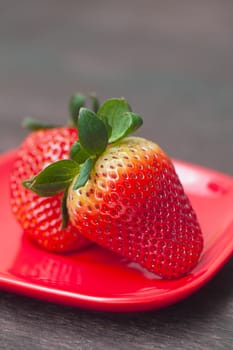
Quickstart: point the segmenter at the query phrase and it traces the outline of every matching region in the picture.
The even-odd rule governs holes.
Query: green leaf
[[[102,153],[105,149],[108,143],[108,132],[104,123],[104,122],[99,119],[95,113],[85,108],[81,108],[79,115],[78,123],[79,137],[79,141],[82,147],[85,151],[91,155],[98,155]]]
[[[101,119],[105,126],[107,131],[108,139],[108,141],[112,133],[112,127],[109,123],[108,119],[106,118],[102,118],[104,119]]]
[[[49,197],[65,191],[67,187],[72,181],[74,177],[78,174],[80,167],[75,161],[71,160],[60,160],[48,166],[37,175],[30,180],[23,181],[23,185],[27,188],[31,190],[40,196]]]
[[[75,94],[70,98],[69,105],[69,110],[71,119],[74,126],[77,126],[77,124],[80,108],[84,106],[85,104],[85,96],[84,96],[81,94]]]
[[[130,112],[131,108],[129,104],[126,99],[122,98],[112,98],[114,99],[109,99],[104,102],[100,107],[97,114],[99,118],[105,120],[106,118],[108,123],[112,128],[114,120],[126,112]]]
[[[115,118],[113,121],[112,128],[112,133],[109,139],[109,143],[111,143],[119,140],[128,135],[136,130],[142,125],[143,121],[140,115],[136,114],[132,112],[124,112],[119,118]]]
[[[82,147],[79,141],[76,141],[73,145],[70,152],[70,158],[80,164],[81,164],[91,155],[85,151]]]
[[[61,210],[62,214],[62,227],[60,228],[65,229],[67,227],[69,219],[69,216],[67,206],[67,202],[66,204],[67,200],[68,190],[68,185],[63,195],[62,200]]]
[[[55,128],[60,126],[58,125],[43,123],[37,120],[27,117],[29,118],[25,118],[22,124],[23,127],[28,129],[29,130],[33,131],[49,129]]]
[[[97,114],[99,118],[103,121],[108,131],[108,138],[109,140],[113,131],[112,128],[113,128],[114,120],[119,118],[124,112],[131,111],[131,108],[126,99],[122,98],[114,98],[106,100],[103,104],[102,104],[98,110]]]
[[[76,180],[73,186],[73,190],[75,190],[79,189],[79,188],[84,186],[89,179],[91,172],[95,163],[96,158],[88,158],[85,162],[81,168],[79,175]]]

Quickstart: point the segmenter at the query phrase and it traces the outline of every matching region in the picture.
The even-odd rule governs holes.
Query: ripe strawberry
[[[74,226],[87,237],[95,242],[140,264],[155,273],[167,278],[177,277],[189,271],[197,264],[202,248],[202,235],[194,212],[177,176],[170,160],[156,144],[141,138],[130,137],[124,139],[115,145],[111,145],[97,160],[93,169],[89,180],[84,187],[74,190],[70,187],[67,203],[70,217]]]
[[[83,237],[73,225],[69,222],[66,228],[62,229],[62,216],[61,212],[62,198],[62,193],[50,198],[43,198],[25,188],[22,183],[23,180],[34,176],[49,164],[55,161],[69,158],[71,146],[78,137],[77,128],[73,127],[64,127],[42,126],[35,122],[30,120],[26,122],[35,131],[26,138],[17,151],[16,159],[13,165],[10,182],[11,194],[11,204],[13,213],[26,234],[29,237],[40,246],[48,251],[59,252],[66,252],[75,250],[83,247],[90,243],[87,239]],[[82,96],[76,96],[72,101],[72,108],[76,110]]]
[[[73,173],[69,180],[71,184],[68,191],[67,206],[70,219],[74,226],[89,239],[142,266],[164,278],[177,278],[191,271],[198,262],[203,246],[203,240],[201,230],[196,216],[179,180],[171,161],[158,145],[145,139],[137,137],[124,137],[141,125],[142,121],[140,117],[130,111],[129,107],[124,100],[108,100],[98,111],[98,116],[86,109],[81,109],[78,122],[79,136],[79,148],[73,154],[73,160],[67,160],[65,164],[73,169]],[[48,182],[48,178],[53,169],[49,167],[35,178],[27,183],[28,187],[43,195],[44,187],[48,191],[52,190]],[[54,166],[57,172],[61,164],[57,162]]]

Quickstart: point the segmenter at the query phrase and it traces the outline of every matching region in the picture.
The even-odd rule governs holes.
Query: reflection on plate
[[[162,280],[140,268],[137,264],[131,263],[95,245],[77,254],[60,256],[42,251],[36,247],[24,237],[20,228],[12,216],[9,204],[9,173],[16,153],[12,151],[0,157],[1,186],[0,207],[0,220],[2,227],[0,234],[0,288],[6,290],[50,301],[89,309],[115,311],[136,311],[160,308],[176,302],[186,297],[198,289],[210,279],[223,265],[230,258],[233,251],[233,213],[232,209],[233,197],[233,178],[227,176],[208,169],[202,168],[191,164],[175,161],[175,166],[187,193],[196,211],[204,233],[204,250],[198,265],[191,273],[184,277],[173,281]]]

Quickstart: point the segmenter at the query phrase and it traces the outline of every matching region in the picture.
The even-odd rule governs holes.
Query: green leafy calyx
[[[92,110],[84,108],[85,98],[81,95],[76,95],[71,98],[69,106],[73,121],[78,129],[79,139],[73,145],[70,152],[70,159],[58,161],[48,166],[37,175],[31,179],[23,182],[24,186],[41,196],[51,196],[63,193],[62,205],[63,227],[67,226],[68,218],[66,203],[67,192],[72,182],[72,189],[76,190],[84,186],[89,179],[93,168],[97,159],[106,149],[108,145],[117,142],[139,128],[142,124],[142,120],[141,116],[132,112],[131,108],[127,101],[123,98],[117,98],[106,100],[99,108],[99,103],[96,97],[92,96]]]
[[[86,108],[81,108],[79,114],[77,124],[79,135],[79,140],[73,146],[70,154],[72,159],[78,162],[81,166],[80,173],[73,186],[73,191],[85,185],[88,180],[96,160],[105,150],[108,144],[115,143],[138,129],[143,123],[141,116],[132,112],[130,105],[124,98],[114,98],[106,101],[100,106],[96,113]]]
[[[79,172],[80,167],[78,163],[72,160],[60,160],[49,165],[36,176],[29,180],[24,180],[23,184],[26,188],[31,190],[40,196],[47,197],[53,196],[65,191],[67,187],[71,183],[73,179]]]
[[[46,123],[42,123],[41,121],[28,117],[24,119],[22,125],[23,127],[31,131],[35,131],[42,130],[52,129],[60,126],[58,125]]]
[[[104,152],[108,143],[108,132],[106,127],[103,121],[93,112],[85,108],[81,108],[79,115],[78,124],[79,141],[82,147],[85,151],[91,155],[99,155]]]
[[[75,126],[76,128],[79,115],[80,109],[86,105],[86,96],[83,96],[85,95],[78,93],[74,93],[76,94],[72,95],[69,101],[68,108],[69,109],[70,125]],[[30,117],[26,117],[23,121],[22,126],[27,129],[31,131],[45,130],[49,129],[58,128],[64,126],[64,125],[55,124],[51,123],[45,123],[38,120]],[[92,110],[95,112],[99,109],[99,101],[96,95],[92,94],[89,96]]]
[[[78,119],[80,109],[85,106],[86,100],[84,95],[77,93],[78,94],[74,94],[70,99],[69,104],[69,110],[71,121],[74,126],[76,126]]]

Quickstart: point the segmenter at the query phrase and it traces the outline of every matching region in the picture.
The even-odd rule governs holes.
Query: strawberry
[[[11,194],[11,204],[13,213],[27,236],[29,237],[41,247],[49,251],[58,252],[66,252],[76,250],[85,246],[90,242],[80,234],[78,230],[69,222],[66,228],[62,228],[62,217],[61,212],[62,198],[62,194],[48,198],[43,198],[28,190],[23,186],[22,181],[35,175],[45,167],[55,161],[69,158],[70,149],[75,140],[77,140],[78,134],[76,127],[61,127],[50,125],[43,125],[28,118],[24,124],[33,130],[33,131],[23,142],[18,149],[15,161],[13,165],[10,182]],[[84,97],[80,95],[76,95],[71,99],[70,108],[72,117],[75,121],[77,111],[84,102]]]
[[[73,225],[84,235],[89,239],[106,248],[130,260],[138,263],[143,267],[166,279],[177,278],[191,271],[197,264],[203,248],[203,236],[196,215],[177,175],[171,160],[157,144],[139,137],[129,137],[128,135],[142,124],[142,120],[140,116],[132,112],[127,102],[123,99],[112,99],[106,101],[98,110],[96,114],[83,107],[80,111],[78,121],[79,141],[73,145],[72,159],[61,162],[57,162],[45,169],[34,178],[25,182],[26,186],[40,195],[51,195],[67,190],[67,213]],[[55,175],[59,172],[63,174],[64,184],[59,183]]]

